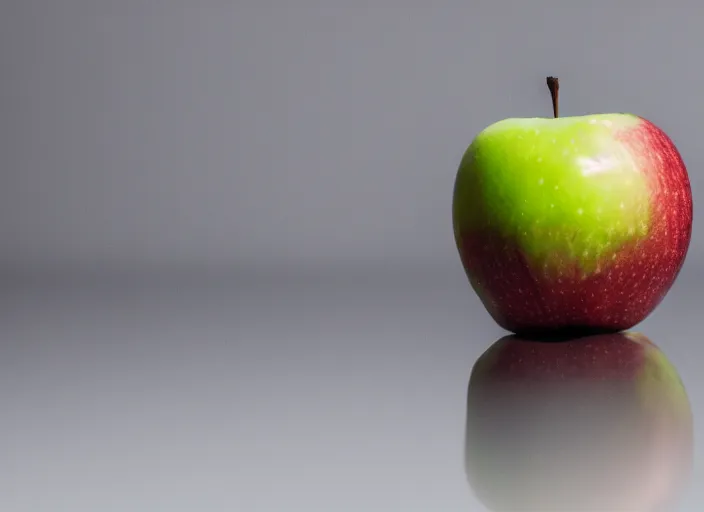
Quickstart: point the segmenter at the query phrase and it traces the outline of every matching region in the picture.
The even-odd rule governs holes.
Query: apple
[[[568,330],[616,331],[629,329],[645,319],[665,297],[683,265],[691,238],[693,208],[690,184],[685,164],[671,139],[654,123],[633,114],[613,113],[570,117],[506,119],[488,126],[475,137],[461,160],[454,185],[452,211],[454,238],[466,275],[487,311],[502,328],[520,334]],[[554,110],[557,117],[557,79],[550,79]]]
[[[659,349],[643,335],[635,333],[605,333],[557,342],[536,341],[515,336],[504,337],[489,348],[476,362],[472,370],[467,393],[465,464],[468,480],[478,499],[491,511],[588,512],[618,511],[651,512],[674,505],[692,470],[693,452],[692,414],[686,392],[676,370]]]

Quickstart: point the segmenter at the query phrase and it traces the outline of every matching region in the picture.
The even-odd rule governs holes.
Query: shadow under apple
[[[692,415],[686,392],[675,369],[660,350],[643,335],[634,332],[596,335],[561,341],[538,341],[509,336],[500,339],[479,358],[473,367],[468,388],[465,454],[465,466],[469,482],[478,499],[492,511],[651,512],[670,509],[691,471],[693,451]]]

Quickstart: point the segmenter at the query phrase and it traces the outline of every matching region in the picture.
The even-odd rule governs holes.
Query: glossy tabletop
[[[506,334],[493,323],[456,269],[436,273],[339,275],[334,279],[305,279],[287,275],[243,282],[216,280],[208,284],[193,281],[63,283],[8,286],[2,296],[0,363],[0,441],[3,509],[14,512],[169,511],[458,511],[484,510],[467,478],[465,435],[468,383],[473,364],[490,345]],[[578,404],[563,402],[564,416],[554,407],[548,412],[524,411],[520,424],[499,423],[499,437],[514,447],[534,448],[506,493],[514,497],[529,491],[519,482],[544,482],[543,473],[585,476],[585,486],[602,470],[624,467],[613,478],[613,488],[598,491],[620,493],[619,486],[640,477],[642,468],[622,463],[633,443],[603,443],[593,417],[579,415]],[[662,306],[637,330],[647,335],[675,366],[685,385],[693,413],[695,442],[701,428],[696,421],[704,403],[704,380],[700,360],[701,278],[689,267]],[[580,430],[581,448],[568,447],[571,457],[560,457],[548,434],[557,424]],[[669,476],[646,470],[640,498],[656,492]],[[697,510],[702,494],[690,485],[681,494],[681,510]],[[472,463],[487,468],[496,461],[496,445]],[[694,480],[700,480],[701,449],[694,443]],[[501,455],[516,472],[515,452]],[[613,408],[601,407],[601,416],[625,414]],[[569,498],[564,482],[554,490]]]

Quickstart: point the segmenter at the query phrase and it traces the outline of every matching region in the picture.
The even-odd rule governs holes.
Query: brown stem
[[[547,80],[547,85],[550,91],[552,99],[554,118],[558,118],[558,107],[559,85],[559,81],[557,77],[547,77],[546,82]]]

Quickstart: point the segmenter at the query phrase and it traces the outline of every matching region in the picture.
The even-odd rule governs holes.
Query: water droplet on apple
[[[538,181],[539,186],[540,185],[543,185],[544,181],[543,177],[542,179],[541,177]]]

